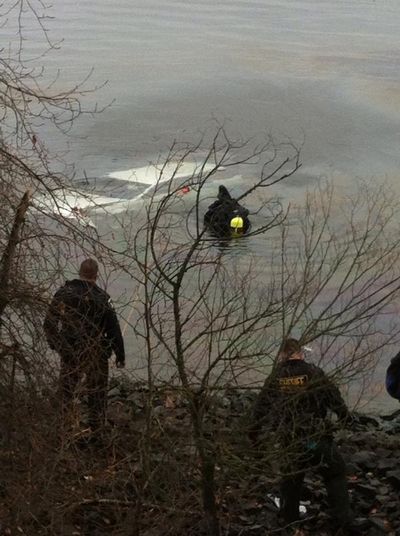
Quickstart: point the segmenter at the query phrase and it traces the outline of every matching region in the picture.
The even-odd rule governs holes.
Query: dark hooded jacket
[[[400,401],[400,351],[391,361],[389,366],[386,371],[386,376],[385,381],[386,389],[389,395],[394,398]]]
[[[259,432],[263,426],[277,433],[286,442],[296,440],[308,440],[328,433],[330,427],[325,421],[328,411],[333,411],[342,420],[349,418],[349,413],[339,390],[320,368],[303,360],[294,359],[280,362],[276,365],[275,369],[267,379],[256,402],[253,418],[253,432]]]
[[[123,364],[125,360],[124,344],[120,326],[109,296],[106,292],[93,283],[78,279],[69,281],[57,291],[49,307],[44,324],[44,329],[49,346],[57,351],[63,358],[67,359],[72,356],[90,351],[101,353],[105,357],[110,357],[113,350],[116,356],[116,361]]]
[[[234,217],[239,216],[243,218],[244,222],[244,234],[250,229],[250,222],[248,217],[249,211],[237,202],[230,194],[225,186],[220,185],[217,200],[209,206],[204,218],[204,224],[211,232],[220,237],[225,237],[230,236],[231,232],[230,226],[230,222]]]

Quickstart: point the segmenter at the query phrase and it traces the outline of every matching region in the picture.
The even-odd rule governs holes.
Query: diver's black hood
[[[232,198],[226,187],[220,184],[218,194],[218,199],[221,201],[225,201],[232,200]]]

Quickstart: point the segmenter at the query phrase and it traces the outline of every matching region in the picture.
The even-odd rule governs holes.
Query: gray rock
[[[363,450],[353,454],[352,459],[352,463],[358,465],[362,469],[368,471],[375,469],[376,465],[376,454],[371,451]]]
[[[126,402],[131,404],[137,407],[138,408],[142,409],[146,406],[145,405],[140,394],[141,393],[133,393],[126,397]]]
[[[361,494],[361,495],[367,499],[372,500],[370,499],[374,500],[376,497],[376,488],[372,486],[357,482],[356,482],[354,487],[355,487],[356,492]]]
[[[121,395],[119,386],[116,386],[109,389],[108,394],[108,398],[113,398],[118,397],[118,399]]]
[[[366,426],[376,428],[380,427],[382,422],[380,418],[378,417],[371,416],[364,414],[357,414],[356,417],[359,424]]]
[[[398,500],[390,500],[386,502],[385,506],[385,510],[388,512],[395,512],[397,513],[399,509],[399,505]]]
[[[377,491],[379,494],[387,497],[390,493],[390,491],[388,487],[380,484],[377,490]]]
[[[388,531],[386,531],[386,527],[383,519],[382,519],[375,517],[370,517],[369,520],[371,524],[371,526],[379,531],[384,534]]]
[[[386,473],[386,479],[396,490],[400,490],[400,471],[391,471]]]
[[[353,463],[351,460],[346,463],[346,471],[348,475],[359,475],[362,473],[364,473],[357,464]]]
[[[167,411],[165,407],[160,405],[153,408],[153,415],[158,416],[164,415]]]
[[[397,461],[392,458],[385,458],[383,459],[379,459],[377,466],[378,472],[378,474],[384,474],[388,471],[392,470],[397,467]]]

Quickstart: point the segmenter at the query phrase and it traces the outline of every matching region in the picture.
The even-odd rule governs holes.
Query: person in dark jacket
[[[333,411],[342,422],[351,419],[350,414],[338,389],[319,367],[305,361],[303,351],[299,341],[290,338],[283,343],[280,353],[280,359],[267,379],[256,402],[250,434],[252,441],[257,440],[263,426],[274,433],[282,448],[281,515],[286,525],[299,520],[299,508],[302,486],[306,471],[315,468],[319,471],[324,480],[331,509],[331,514],[335,525],[352,527],[355,521],[350,507],[345,471],[345,463],[334,442],[330,427],[326,420],[328,410]]]
[[[393,358],[392,358],[386,372],[385,383],[388,394],[392,397],[400,401],[400,352]]]
[[[79,278],[68,282],[56,292],[48,309],[44,324],[44,329],[49,346],[59,354],[61,359],[60,379],[62,396],[62,403],[64,411],[70,407],[77,385],[85,373],[88,393],[89,424],[93,432],[99,431],[105,422],[108,376],[108,361],[112,353],[116,354],[116,367],[124,367],[125,360],[124,342],[118,320],[108,294],[97,286],[98,264],[94,259],[87,259],[80,265]]]
[[[249,211],[237,202],[230,194],[225,186],[220,185],[217,200],[210,205],[204,217],[204,226],[210,230],[215,235],[220,238],[226,238],[239,236],[248,232],[251,226],[250,221],[248,217]]]

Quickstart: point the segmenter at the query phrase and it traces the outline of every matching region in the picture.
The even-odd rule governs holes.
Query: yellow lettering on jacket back
[[[306,375],[298,375],[300,376],[285,377],[278,380],[280,390],[290,390],[300,388],[304,386],[305,386],[308,381],[308,376]]]

